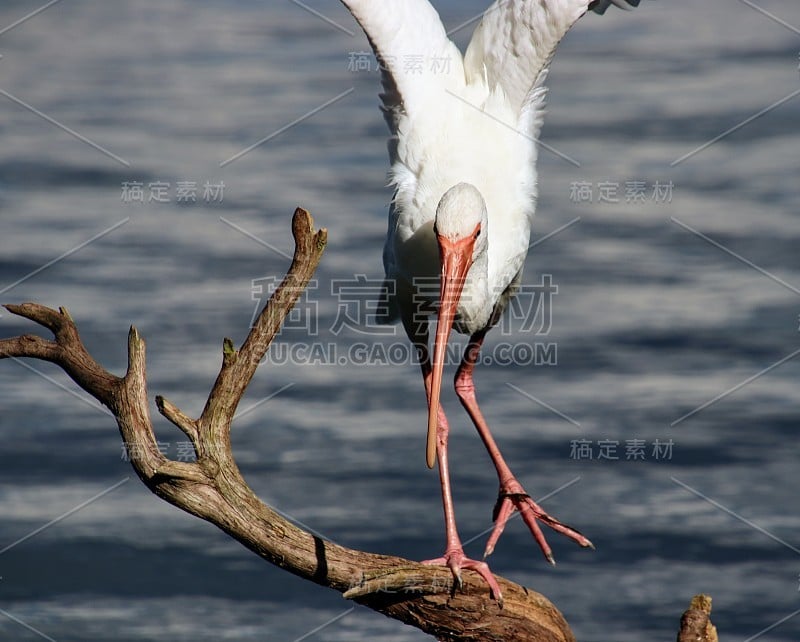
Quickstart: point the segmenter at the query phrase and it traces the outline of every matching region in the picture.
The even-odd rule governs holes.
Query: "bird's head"
[[[436,334],[434,344],[433,375],[430,399],[426,456],[427,466],[433,467],[436,454],[436,429],[438,418],[440,391],[446,347],[468,273],[474,262],[487,251],[487,213],[485,201],[477,188],[467,183],[459,183],[448,190],[442,197],[437,207],[434,225],[438,246],[441,267],[440,284],[440,301]]]
[[[460,244],[463,248],[468,246],[473,249],[473,259],[486,248],[487,211],[485,201],[477,188],[468,183],[458,183],[445,192],[438,204],[434,221],[434,230],[441,250],[443,241],[451,245]]]

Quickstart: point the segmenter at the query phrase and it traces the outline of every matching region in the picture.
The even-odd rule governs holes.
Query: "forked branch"
[[[562,614],[542,595],[498,577],[505,598],[503,609],[491,598],[484,582],[471,572],[464,573],[464,587],[454,590],[451,571],[394,557],[350,549],[322,539],[290,523],[258,499],[242,477],[231,451],[230,430],[235,410],[271,342],[316,269],[326,245],[326,230],[314,231],[311,216],[298,207],[291,222],[296,247],[289,271],[259,316],[242,346],[237,350],[230,339],[224,339],[221,368],[200,418],[193,419],[163,397],[156,396],[157,410],[188,436],[195,449],[196,462],[180,462],[167,459],[159,450],[149,414],[145,369],[145,343],[133,326],[128,339],[128,367],[124,377],[114,376],[97,363],[83,346],[75,323],[64,307],[57,311],[34,303],[4,306],[11,312],[42,325],[53,333],[54,340],[28,335],[0,340],[0,358],[34,357],[60,365],[79,386],[109,408],[114,415],[134,469],[145,485],[159,497],[191,514],[211,522],[264,559],[296,575],[343,593],[346,597],[445,640],[563,642],[575,640]]]
[[[260,315],[239,351],[228,338],[223,341],[222,366],[200,417],[194,420],[160,395],[156,397],[157,410],[188,436],[197,455],[194,463],[169,460],[159,451],[149,414],[145,370],[145,343],[133,326],[128,334],[128,370],[122,378],[109,373],[92,358],[81,341],[75,322],[65,308],[55,310],[33,303],[5,306],[10,312],[35,322],[53,332],[54,341],[31,334],[0,340],[0,358],[36,358],[58,364],[78,385],[109,408],[116,419],[136,473],[150,490],[176,507],[212,523],[264,559],[300,577],[341,592],[345,597],[448,641],[494,641],[567,642],[575,640],[563,616],[544,596],[498,577],[505,598],[503,609],[491,598],[484,582],[471,572],[465,572],[463,588],[455,590],[450,570],[423,565],[400,558],[350,549],[322,539],[290,523],[256,497],[243,478],[232,455],[230,439],[231,422],[239,402],[276,333],[318,266],[328,237],[325,230],[314,231],[311,216],[299,207],[295,212],[292,225],[296,247],[290,270]],[[678,641],[716,642],[716,631],[709,621],[710,597],[696,596],[682,619]]]

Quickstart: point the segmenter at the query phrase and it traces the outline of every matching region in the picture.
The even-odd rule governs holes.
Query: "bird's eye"
[[[480,225],[476,230],[476,231],[474,236],[476,240],[481,234],[481,230]]]

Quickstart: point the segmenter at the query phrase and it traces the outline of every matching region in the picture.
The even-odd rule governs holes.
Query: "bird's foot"
[[[492,553],[498,540],[504,529],[506,523],[515,511],[519,511],[522,517],[541,549],[545,557],[551,564],[556,564],[552,552],[536,520],[541,521],[554,530],[570,538],[581,546],[594,549],[594,545],[578,531],[547,514],[526,492],[514,477],[502,483],[493,512],[494,527],[487,543],[484,555],[484,559]]]
[[[449,548],[442,557],[434,559],[422,561],[421,564],[430,565],[445,566],[450,569],[454,577],[457,587],[461,588],[463,584],[461,573],[461,569],[468,569],[477,572],[486,582],[489,586],[492,595],[502,609],[503,603],[503,597],[499,586],[487,563],[483,561],[479,561],[468,558],[461,547],[456,548]]]

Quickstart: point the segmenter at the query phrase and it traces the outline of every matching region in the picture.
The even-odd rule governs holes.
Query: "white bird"
[[[612,4],[625,9],[639,4],[639,0],[497,0],[486,10],[463,56],[447,34],[435,9],[427,0],[342,0],[365,32],[382,67],[383,109],[389,128],[390,179],[395,191],[391,206],[384,255],[387,320],[400,318],[420,360],[429,408],[426,457],[429,468],[438,460],[446,527],[446,550],[442,556],[425,563],[447,565],[460,585],[462,568],[475,570],[487,581],[496,600],[503,600],[499,587],[486,562],[467,558],[458,535],[450,487],[447,449],[449,426],[439,403],[445,351],[452,327],[471,338],[455,377],[455,391],[476,427],[497,470],[500,488],[484,558],[491,554],[508,518],[518,509],[549,562],[553,556],[538,524],[537,519],[585,547],[593,547],[589,539],[545,513],[527,494],[506,463],[478,407],[472,375],[485,334],[496,323],[520,283],[537,196],[536,145],[544,111],[546,73],[557,43],[588,9],[602,14]],[[431,361],[426,316],[438,301],[438,321]]]

